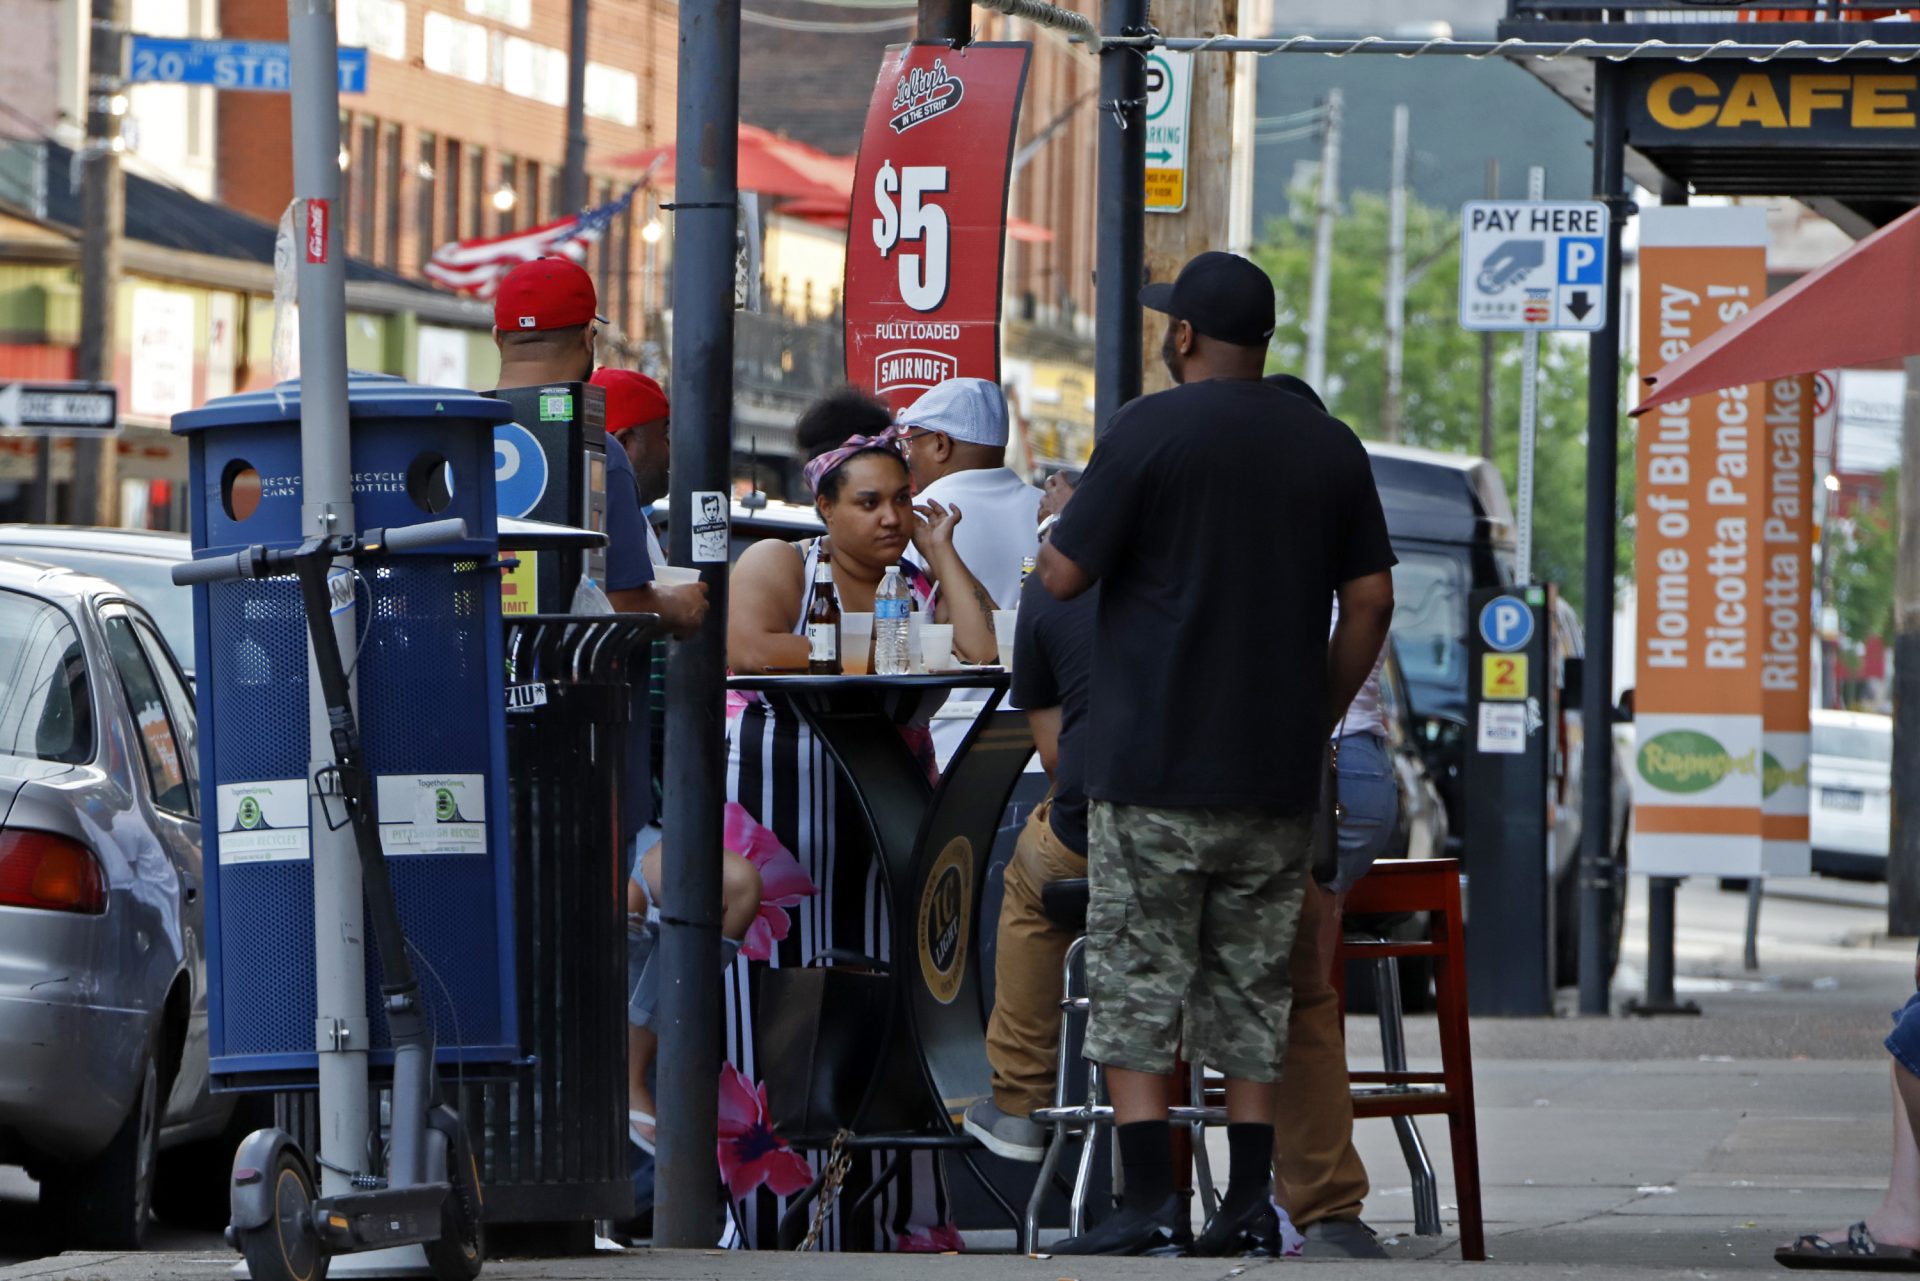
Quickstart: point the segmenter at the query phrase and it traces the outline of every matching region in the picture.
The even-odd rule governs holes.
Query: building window
[[[467,224],[473,237],[485,236],[488,224],[487,212],[490,206],[490,194],[486,180],[485,153],[477,147],[470,147],[467,152],[468,162],[468,174],[467,178],[469,215]]]
[[[376,249],[375,231],[381,169],[378,151],[379,134],[377,122],[369,119],[359,122],[359,139],[355,160],[361,170],[360,181],[355,184],[356,203],[353,209],[357,247],[360,255],[371,260],[375,257]]]
[[[404,0],[340,0],[337,11],[339,45],[346,47],[365,47],[371,53],[394,60],[404,60],[406,56],[407,8]]]
[[[338,236],[338,245],[347,253],[352,253],[351,234],[355,219],[352,215],[353,200],[357,194],[356,165],[363,162],[362,158],[353,156],[351,149],[354,138],[352,117],[343,111],[340,117],[340,151],[341,167],[339,201],[333,213],[337,226],[331,231]]]
[[[568,59],[563,51],[515,36],[507,36],[501,42],[501,84],[512,94],[557,106],[564,106],[566,101]]]
[[[521,28],[530,26],[532,11],[532,0],[465,0],[465,10],[470,15],[484,18]]]
[[[499,177],[492,194],[492,202],[498,216],[497,234],[510,233],[516,229],[519,198],[518,181],[518,160],[512,155],[502,154],[499,161]]]
[[[639,79],[632,73],[602,64],[588,62],[585,79],[585,111],[589,115],[631,127],[638,122]]]
[[[567,208],[564,195],[564,166],[556,166],[549,171],[548,209],[552,218],[565,217],[579,211]]]
[[[428,69],[480,84],[489,83],[489,32],[485,27],[430,10],[424,15],[423,36],[424,59]]]
[[[601,236],[598,247],[598,268],[595,274],[598,299],[604,300],[613,297],[610,290],[614,233],[614,228],[610,226]],[[613,187],[610,181],[602,180],[595,189],[590,186],[590,191],[597,190],[597,195],[590,200],[595,207],[611,202],[613,198]]]
[[[446,145],[446,153],[440,175],[445,194],[445,209],[442,235],[449,241],[462,239],[462,226],[463,150],[460,142],[449,140]]]
[[[399,125],[389,124],[384,128],[385,196],[382,263],[390,270],[397,271],[399,266],[402,198],[402,153]]]
[[[419,137],[416,171],[417,218],[419,243],[419,259],[423,263],[438,246],[436,234],[437,193],[437,140],[434,134],[422,132]]]
[[[547,208],[543,203],[542,168],[538,162],[530,160],[526,162],[520,189],[522,201],[522,218],[528,227],[540,225]]]

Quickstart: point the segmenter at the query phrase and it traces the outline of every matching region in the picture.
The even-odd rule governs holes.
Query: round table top
[[[1010,676],[1002,667],[962,668],[951,672],[891,676],[873,675],[750,674],[730,676],[727,683],[730,689],[755,692],[807,692],[965,689],[969,688],[1000,689],[1009,686]]]

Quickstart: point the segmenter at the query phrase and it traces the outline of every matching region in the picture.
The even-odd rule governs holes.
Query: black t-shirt
[[[1068,602],[1054,599],[1034,574],[1023,587],[1018,605],[1011,697],[1015,706],[1032,709],[1056,707],[1061,708],[1060,734],[1053,778],[1054,800],[1049,824],[1057,837],[1074,852],[1084,855],[1087,850],[1087,799],[1084,787],[1084,735],[1098,594],[1098,588]]]
[[[1366,451],[1350,429],[1283,390],[1252,380],[1208,380],[1137,399],[1114,416],[1051,540],[1054,547],[1101,582],[1085,750],[1086,791],[1093,798],[1134,805],[1249,807],[1301,814],[1314,806],[1327,723],[1326,659],[1333,593],[1343,583],[1391,568],[1395,561]]]

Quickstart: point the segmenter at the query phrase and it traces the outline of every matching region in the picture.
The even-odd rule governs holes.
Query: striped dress
[[[752,696],[730,699],[726,794],[777,835],[821,892],[791,909],[792,927],[767,966],[801,965],[826,949],[841,948],[884,959],[891,955],[890,919],[871,836],[861,818],[852,786],[803,720]],[[893,1249],[896,1236],[922,1232],[947,1222],[945,1186],[933,1154],[920,1153],[876,1201],[872,1235],[882,1249]],[[726,1058],[752,1082],[764,1081],[769,1068],[757,1060],[753,1003],[763,965],[741,958],[725,976]],[[739,1226],[748,1245],[774,1248],[783,1201],[763,1190],[738,1205]],[[883,1160],[877,1155],[855,1159],[841,1199],[843,1207],[869,1185]],[[925,729],[933,708],[923,706],[900,728],[931,768],[931,740]],[[903,566],[921,609],[931,608],[933,587],[916,567]],[[821,1248],[838,1249],[849,1234],[837,1210],[822,1235]],[[804,544],[803,582],[811,584],[820,553],[817,540]],[[824,1163],[825,1153],[808,1154],[817,1172]],[[794,620],[793,633],[804,635],[804,617]]]

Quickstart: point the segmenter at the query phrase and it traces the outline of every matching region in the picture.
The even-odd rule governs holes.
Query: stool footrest
[[[1064,1125],[1073,1126],[1114,1124],[1114,1109],[1106,1105],[1080,1105],[1063,1107],[1036,1109],[1028,1115],[1033,1123],[1044,1126]],[[1228,1123],[1225,1107],[1202,1107],[1177,1106],[1168,1108],[1168,1120],[1175,1125],[1191,1125],[1222,1126]]]
[[[1449,950],[1445,944],[1428,941],[1416,941],[1398,942],[1367,940],[1346,940],[1339,945],[1338,952],[1341,959],[1359,961],[1399,957],[1442,956]]]
[[[1440,1072],[1378,1070],[1350,1070],[1349,1075],[1350,1082],[1383,1085],[1447,1085],[1446,1073]]]

